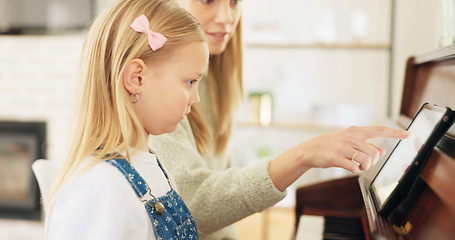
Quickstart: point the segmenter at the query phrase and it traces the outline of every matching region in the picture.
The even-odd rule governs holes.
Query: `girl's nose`
[[[189,104],[191,105],[198,104],[200,101],[199,93],[197,89],[193,92],[195,93],[192,93],[191,97],[190,102]]]

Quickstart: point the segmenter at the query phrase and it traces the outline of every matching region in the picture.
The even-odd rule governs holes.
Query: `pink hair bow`
[[[135,30],[136,32],[143,33],[147,35],[149,44],[152,50],[155,51],[161,48],[167,40],[168,39],[161,34],[156,32],[151,31],[150,28],[149,22],[146,16],[145,15],[141,15],[135,19],[131,25],[131,28]]]

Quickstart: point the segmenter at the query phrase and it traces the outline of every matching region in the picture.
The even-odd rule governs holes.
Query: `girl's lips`
[[[224,41],[228,39],[229,34],[225,32],[206,32],[206,34],[210,36],[210,37],[216,41],[220,42]]]

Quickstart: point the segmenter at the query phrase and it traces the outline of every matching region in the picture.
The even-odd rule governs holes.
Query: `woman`
[[[243,218],[272,206],[286,196],[286,188],[309,169],[315,167],[341,167],[352,172],[368,169],[385,152],[365,142],[369,138],[380,137],[407,138],[407,132],[380,127],[354,127],[321,136],[300,144],[269,161],[262,161],[244,168],[235,168],[231,154],[226,150],[231,132],[234,110],[242,96],[241,10],[241,2],[234,0],[174,0],[181,6],[186,9],[197,18],[206,34],[209,46],[210,62],[208,74],[200,86],[201,103],[193,108],[188,118],[181,122],[177,130],[173,133],[149,138],[149,145],[156,153],[163,163],[175,177],[176,183],[183,198],[196,220],[201,239],[237,239],[233,223]]]

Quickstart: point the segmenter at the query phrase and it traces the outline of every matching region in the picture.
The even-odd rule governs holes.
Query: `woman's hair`
[[[50,200],[53,202],[61,188],[81,167],[82,160],[92,154],[94,158],[92,162],[83,168],[82,172],[98,163],[107,159],[110,154],[126,152],[126,157],[129,158],[129,147],[136,148],[146,146],[148,140],[144,138],[144,129],[134,110],[129,93],[123,86],[123,74],[128,64],[134,59],[142,59],[147,65],[165,61],[178,48],[192,42],[205,41],[205,35],[196,19],[172,1],[166,0],[115,0],[93,23],[83,46],[80,67],[80,83],[77,95],[76,108],[72,133],[72,142],[65,162],[60,172]],[[142,14],[146,16],[150,23],[150,29],[165,36],[167,40],[163,47],[152,52],[145,34],[138,33],[130,27],[134,20]]]
[[[191,125],[198,149],[202,153],[208,152],[208,143],[214,138],[216,146],[216,153],[219,154],[224,151],[230,138],[233,122],[233,117],[235,109],[238,105],[243,97],[242,70],[242,36],[241,21],[240,19],[234,35],[226,47],[225,51],[219,55],[210,55],[209,69],[207,79],[207,83],[211,99],[213,102],[211,105],[214,112],[216,125],[213,134],[209,129],[201,114],[198,105],[194,106],[188,118]]]

